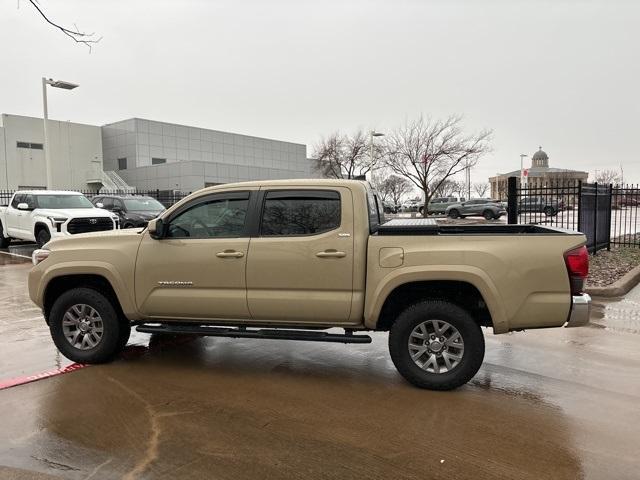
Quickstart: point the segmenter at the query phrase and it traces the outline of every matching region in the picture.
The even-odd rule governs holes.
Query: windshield
[[[164,210],[164,206],[156,200],[150,197],[140,197],[142,198],[123,199],[127,211],[143,211],[156,212]]]
[[[52,194],[48,195],[35,195],[37,208],[50,209],[63,209],[86,208],[95,208],[93,204],[83,195],[58,195]]]

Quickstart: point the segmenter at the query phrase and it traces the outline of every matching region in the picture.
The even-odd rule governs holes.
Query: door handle
[[[224,250],[226,251],[216,253],[216,256],[220,258],[240,258],[244,256],[244,252],[229,250]]]
[[[320,252],[316,253],[316,256],[320,258],[342,258],[346,256],[346,253],[341,251],[331,250],[327,250]]]

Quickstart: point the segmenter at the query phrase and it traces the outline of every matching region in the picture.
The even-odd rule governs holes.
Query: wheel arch
[[[365,313],[365,326],[378,330],[387,330],[401,309],[420,300],[446,300],[461,306],[469,311],[481,325],[493,327],[494,333],[502,333],[508,331],[508,324],[498,291],[485,273],[471,266],[458,266],[466,270],[454,270],[401,272],[377,287]]]
[[[33,233],[36,238],[38,234],[41,230],[46,229],[51,234],[51,230],[47,224],[43,221],[39,220],[34,225]]]
[[[120,273],[111,265],[107,263],[91,261],[87,262],[62,262],[51,265],[44,269],[39,268],[46,266],[46,260],[32,269],[29,275],[29,290],[32,301],[41,307],[46,315],[51,307],[52,299],[57,294],[77,286],[87,286],[108,293],[124,316],[132,321],[140,318],[136,307],[133,289],[128,287],[129,283],[125,282]],[[129,279],[132,285],[133,279]]]

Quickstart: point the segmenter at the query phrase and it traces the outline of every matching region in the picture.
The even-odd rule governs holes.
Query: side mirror
[[[147,228],[151,237],[155,239],[159,239],[163,238],[164,234],[164,228],[165,226],[161,218],[157,218],[149,221]]]
[[[118,206],[113,206],[112,208],[112,212],[116,213],[120,213],[122,212],[122,208]]]
[[[100,202],[98,202],[94,205],[98,208],[104,208],[104,204]]]
[[[22,202],[17,205],[17,209],[22,210],[29,210],[29,207],[27,203],[23,202]]]

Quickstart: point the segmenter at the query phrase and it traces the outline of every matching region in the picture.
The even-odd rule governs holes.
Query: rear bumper
[[[583,294],[572,296],[572,303],[570,312],[566,327],[579,327],[587,324],[589,320],[591,305],[591,296],[583,292]]]

